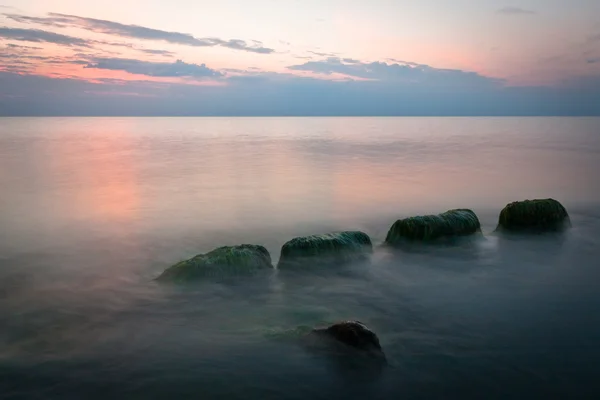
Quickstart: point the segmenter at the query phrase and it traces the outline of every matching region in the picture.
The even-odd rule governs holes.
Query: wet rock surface
[[[331,349],[341,350],[341,352],[361,354],[381,361],[385,361],[385,355],[381,346],[379,339],[376,334],[360,321],[342,321],[325,328],[314,328],[308,335],[313,345],[323,348],[325,346],[332,346]]]
[[[335,265],[339,265],[367,259],[373,250],[371,239],[366,233],[358,231],[345,231],[294,238],[287,242],[282,246],[280,259],[278,265],[279,269],[311,267],[312,266]]]
[[[537,199],[513,202],[508,205],[500,212],[497,231],[520,232],[536,231],[540,232],[547,231],[558,231],[571,226],[570,219],[566,209],[560,202],[551,198],[546,199]]]

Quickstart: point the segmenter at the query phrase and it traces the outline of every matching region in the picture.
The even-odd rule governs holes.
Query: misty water
[[[196,398],[206,399],[459,398],[596,398],[600,391],[600,291],[600,118],[8,118],[0,120],[0,397],[17,399]],[[307,272],[269,271],[252,277],[187,285],[161,285],[152,280],[171,264],[222,245],[249,243],[266,245],[276,264],[282,243],[296,236],[340,230],[364,230],[376,245],[371,263]],[[379,246],[392,223],[400,217],[441,212],[454,208],[471,208],[479,215],[485,237],[477,241],[392,252]],[[377,333],[390,365],[378,371],[305,350],[293,335],[298,327],[320,326],[346,319],[359,319]],[[509,237],[493,234],[501,208],[511,201],[549,197],[563,202],[574,226],[565,233]]]

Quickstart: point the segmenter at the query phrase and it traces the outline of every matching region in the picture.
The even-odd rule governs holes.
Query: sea
[[[0,399],[481,399],[600,399],[600,118],[262,118],[59,118],[0,118]],[[369,263],[292,272],[274,269],[251,276],[178,285],[156,283],[155,278],[170,265],[220,246],[246,243],[265,245],[276,265],[282,244],[296,236],[358,229],[370,235],[375,249]],[[389,227],[399,218],[443,212],[455,208],[471,208],[482,222],[482,240],[391,251],[382,245]],[[389,364],[376,370],[360,363],[347,363],[332,355],[308,351],[298,339],[299,328],[324,326],[343,320],[360,320],[378,335]],[[495,233],[499,212],[508,202],[553,197],[568,209],[573,227],[562,233],[508,236]]]

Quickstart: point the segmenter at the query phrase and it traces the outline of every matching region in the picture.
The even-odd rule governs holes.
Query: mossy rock
[[[281,269],[299,267],[320,266],[330,264],[344,264],[356,261],[365,260],[371,254],[373,249],[370,237],[365,233],[358,231],[345,231],[332,233],[307,236],[294,238],[283,245],[278,266]]]
[[[568,214],[564,206],[556,200],[550,198],[548,199],[537,199],[513,202],[507,205],[500,213],[497,231],[504,231],[521,232],[530,231],[554,231],[563,229],[571,226],[570,219]]]
[[[242,275],[249,275],[259,270],[273,268],[270,255],[267,249],[259,245],[243,244],[235,246],[226,246],[220,247],[208,253],[198,255],[188,260],[182,261],[172,266],[163,272],[156,280],[160,281],[184,282],[207,278],[224,278]]]
[[[385,240],[386,244],[394,246],[408,241],[428,242],[443,238],[464,236],[473,234],[480,232],[481,228],[479,219],[473,211],[468,209],[455,209],[436,215],[429,215],[406,218],[396,221],[389,230]]]

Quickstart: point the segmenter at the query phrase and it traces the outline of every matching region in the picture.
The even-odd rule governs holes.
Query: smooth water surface
[[[394,398],[597,398],[600,394],[600,293],[600,118],[5,118],[0,121],[0,398],[80,399],[131,398],[273,399]],[[249,278],[185,286],[159,285],[152,280],[170,264],[221,245],[252,243],[266,245],[276,264],[282,244],[295,236],[339,230],[362,229],[379,245],[396,218],[445,211],[452,208],[472,208],[480,217],[486,239],[454,246],[431,246],[393,253],[377,246],[371,264],[296,274],[274,271]],[[390,365],[377,373],[308,352],[297,343],[293,330],[352,318],[367,323],[379,336]],[[512,200],[554,197],[568,208],[574,227],[564,234],[506,238],[492,234],[501,208]]]

